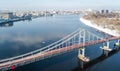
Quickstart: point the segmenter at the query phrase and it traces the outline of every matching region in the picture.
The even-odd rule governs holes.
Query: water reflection
[[[70,16],[65,16],[57,15],[59,16],[51,17],[42,17],[31,20],[31,19],[19,21],[6,23],[2,24],[0,24],[1,27],[5,27],[4,28],[0,28],[0,59],[2,59],[6,58],[11,57],[22,54],[38,49],[48,45],[60,39],[69,34],[75,30],[78,29],[79,25],[79,20],[78,18],[80,17],[76,16],[76,17],[72,15]],[[76,25],[74,25],[75,21],[76,23]],[[77,23],[76,21],[77,19]],[[73,22],[74,20],[74,23]],[[10,28],[7,28],[8,27]]]
[[[0,27],[10,27],[14,26],[14,22],[23,21],[32,21],[31,17],[30,19],[17,20],[17,21],[12,22],[0,23]]]
[[[20,21],[32,21],[32,18],[28,18],[27,19],[23,19]]]
[[[1,22],[0,27],[12,27],[14,25],[13,22],[8,22],[10,23],[2,23]]]

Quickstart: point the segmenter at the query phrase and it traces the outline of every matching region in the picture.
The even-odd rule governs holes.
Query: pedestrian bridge
[[[120,37],[118,37],[114,36],[105,38],[101,37],[98,36],[84,29],[78,28],[80,29],[78,29],[69,35],[63,38],[58,41],[55,42],[49,45],[36,50],[28,53],[13,57],[1,60],[0,61],[0,70],[4,70],[2,71],[6,70],[13,69],[19,66],[20,66],[34,62],[48,58],[54,56],[61,54],[62,54],[71,50],[75,49],[79,49],[78,56],[78,58],[86,62],[90,61],[90,59],[87,59],[84,54],[85,53],[84,51],[85,47],[91,45],[98,44],[96,43],[108,42],[112,40],[115,40],[120,38]],[[80,53],[80,50],[82,50],[82,53]],[[107,47],[108,49],[110,48],[108,47]],[[102,48],[102,49],[106,50],[103,48]],[[108,43],[107,45],[109,45]],[[84,46],[84,49],[83,48]]]

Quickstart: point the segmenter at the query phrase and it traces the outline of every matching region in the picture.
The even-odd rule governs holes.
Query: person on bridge
[[[12,67],[11,65],[11,70],[14,71],[16,67],[14,64]]]

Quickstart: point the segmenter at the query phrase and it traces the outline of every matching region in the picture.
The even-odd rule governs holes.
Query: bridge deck
[[[104,42],[106,40],[112,40],[120,38],[118,37],[113,37],[109,38],[100,40],[90,41],[91,42],[86,42],[83,44],[84,43],[78,44],[76,44],[69,46],[57,49],[52,50],[47,52],[39,53],[29,56],[18,59],[11,61],[5,62],[0,64],[0,70],[2,68],[9,67],[12,65],[10,64],[15,65],[21,63],[22,63],[36,59],[38,59],[42,58],[56,54],[64,52],[70,50],[75,49],[81,47],[87,46],[99,43]]]

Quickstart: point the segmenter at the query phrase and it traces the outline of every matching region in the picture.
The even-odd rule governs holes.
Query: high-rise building
[[[106,10],[106,13],[109,13],[109,10]]]
[[[101,13],[104,14],[104,10],[101,10]]]
[[[109,13],[109,10],[101,10],[102,15],[103,14],[105,14]]]

